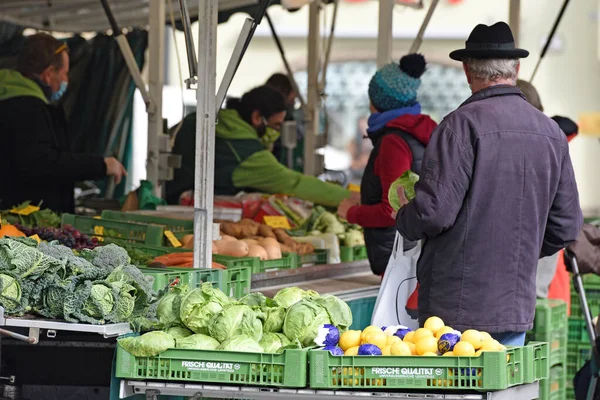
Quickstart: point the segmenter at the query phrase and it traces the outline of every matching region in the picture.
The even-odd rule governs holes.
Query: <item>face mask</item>
[[[51,97],[50,100],[53,102],[57,101],[63,96],[66,91],[68,86],[68,82],[62,80],[59,88],[58,91],[54,92]]]

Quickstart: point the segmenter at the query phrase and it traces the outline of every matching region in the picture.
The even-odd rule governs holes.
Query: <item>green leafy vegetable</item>
[[[256,340],[246,335],[238,335],[222,343],[219,347],[220,350],[230,351],[245,352],[251,352],[262,353],[263,349]]]
[[[311,290],[306,291],[302,289],[295,287],[289,287],[280,290],[273,298],[277,304],[285,308],[289,308],[301,300],[307,297],[317,297],[320,295],[316,292]]]
[[[233,337],[240,335],[245,335],[252,338],[257,341],[262,337],[263,331],[262,324],[254,310],[248,306],[244,305],[229,305],[215,315],[209,326],[209,335],[221,343]]]
[[[222,292],[218,289],[213,288],[212,283],[204,283],[200,288],[196,288],[182,296],[180,308],[180,317],[184,325],[196,333],[208,334],[208,330],[213,316],[223,310],[224,306],[229,305],[229,298]]]
[[[291,344],[290,340],[283,334],[279,333],[265,333],[261,339],[259,344],[263,349],[265,353],[276,353],[280,352],[282,348]]]
[[[176,339],[180,339],[185,338],[192,335],[193,334],[191,331],[184,327],[179,326],[175,326],[166,330],[166,332]]]
[[[325,324],[331,324],[332,322],[326,309],[321,305],[317,303],[312,299],[306,298],[293,305],[287,312],[283,327],[283,333],[291,340],[298,339],[303,346],[307,347],[312,345],[320,327]]]
[[[184,338],[176,339],[176,348],[188,349],[205,350],[215,350],[221,345],[218,341],[211,337],[206,335],[200,334],[194,334]]]
[[[143,335],[134,337],[126,337],[118,340],[118,344],[127,352],[136,357],[152,357],[156,356],[170,348],[175,348],[175,341],[171,335],[161,331],[147,332]]]
[[[314,302],[322,306],[326,310],[333,325],[337,327],[340,332],[346,331],[352,324],[352,312],[347,303],[335,296],[331,295],[325,295],[314,299]]]
[[[388,200],[394,211],[398,211],[401,208],[397,192],[397,188],[400,186],[404,187],[406,198],[410,201],[416,196],[414,188],[415,184],[419,180],[419,176],[415,173],[409,170],[407,170],[397,179],[393,182],[389,189],[388,194]]]
[[[177,286],[170,289],[159,301],[157,311],[157,317],[163,328],[168,328],[172,326],[181,325],[182,323],[180,315],[180,311],[182,296],[188,292],[189,288],[186,286]]]
[[[287,310],[283,307],[278,306],[276,307],[266,307],[266,306],[262,308],[263,328],[264,332],[278,333],[282,332],[284,322]]]

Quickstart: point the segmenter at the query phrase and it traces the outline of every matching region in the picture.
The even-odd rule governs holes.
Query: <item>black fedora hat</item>
[[[488,58],[525,58],[530,54],[527,50],[516,48],[510,27],[505,22],[498,22],[490,26],[480,24],[475,27],[467,39],[465,49],[456,50],[450,53],[450,58],[457,61],[461,61],[467,58],[483,59]]]

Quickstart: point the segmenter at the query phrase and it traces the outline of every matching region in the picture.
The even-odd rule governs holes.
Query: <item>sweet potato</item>
[[[243,238],[242,233],[242,226],[235,223],[230,222],[226,222],[221,224],[221,231],[225,234],[233,237],[239,239]]]
[[[231,236],[224,234],[221,235],[221,240],[224,241],[236,241],[237,239]]]
[[[266,249],[261,246],[254,244],[250,244],[249,247],[248,257],[257,257],[261,259],[259,260],[267,260],[269,256],[266,250]]]
[[[224,241],[215,241],[219,252],[219,254],[232,256],[237,257],[242,257],[247,256],[249,250],[248,248],[248,244],[242,241]]]
[[[262,224],[259,227],[258,234],[259,236],[267,238],[276,238],[276,236],[272,228],[266,225]]]
[[[259,240],[255,239],[245,238],[243,239],[241,239],[241,241],[246,242],[249,246],[252,245],[258,245]]]
[[[241,225],[258,226],[259,224],[259,223],[251,219],[244,218],[246,219],[243,219],[237,224]]]

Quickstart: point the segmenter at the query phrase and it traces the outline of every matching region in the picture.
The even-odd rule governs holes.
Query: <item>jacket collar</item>
[[[522,93],[516,86],[504,85],[496,85],[481,90],[475,93],[464,102],[462,103],[460,107],[464,106],[471,103],[493,97],[509,95],[517,95],[526,100],[525,96]]]

